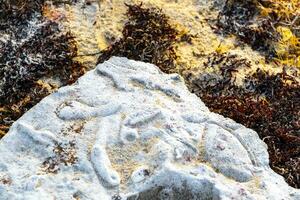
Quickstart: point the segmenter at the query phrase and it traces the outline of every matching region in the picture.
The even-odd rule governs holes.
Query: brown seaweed
[[[197,77],[193,77],[193,75],[187,76],[187,81],[191,91],[197,94],[212,111],[233,119],[249,128],[254,129],[268,146],[268,150],[270,157],[270,164],[273,170],[282,175],[289,184],[296,188],[300,188],[300,128],[300,84],[291,76],[284,71],[275,75],[259,69],[254,73],[246,77],[243,86],[237,86],[234,78],[239,69],[246,67],[250,67],[251,63],[245,59],[241,59],[234,55],[213,53],[209,57],[204,66],[215,69],[213,73],[207,73]]]
[[[245,43],[250,45],[253,49],[261,52],[267,59],[267,61],[273,61],[275,60],[283,65],[300,67],[300,56],[299,52],[300,46],[299,40],[300,36],[300,22],[299,15],[300,9],[298,0],[284,1],[286,0],[227,0],[223,9],[219,14],[215,24],[217,28],[214,30],[220,34],[231,35],[231,33]]]
[[[143,8],[141,3],[140,5],[126,5],[128,8],[127,14],[128,18],[128,22],[124,26],[122,34],[123,34],[122,38],[100,53],[98,63],[103,62],[113,56],[124,56],[130,59],[138,60],[151,63],[157,65],[162,71],[167,72],[174,71],[176,63],[177,55],[175,51],[174,44],[178,39],[178,31],[170,25],[169,18],[158,9],[154,8]],[[191,40],[188,33],[181,38],[184,41],[190,42]]]
[[[1,35],[0,45],[0,137],[8,131],[9,126],[25,112],[56,88],[50,84],[48,88],[39,82],[39,80],[54,77],[61,81],[62,85],[73,83],[78,77],[84,73],[84,67],[73,59],[77,54],[77,49],[75,41],[72,35],[67,32],[63,32],[57,23],[46,19],[42,16],[42,12],[44,1],[42,0],[35,1],[31,0],[22,1],[18,0],[4,0],[0,5],[0,37]]]

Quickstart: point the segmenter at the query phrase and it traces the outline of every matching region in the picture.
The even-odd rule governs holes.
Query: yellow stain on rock
[[[121,178],[121,182],[122,188],[128,182],[132,173],[139,167],[144,163],[141,162],[134,159],[134,158],[138,153],[139,152],[143,152],[146,154],[151,151],[152,146],[156,143],[157,139],[158,138],[152,138],[146,142],[137,141],[137,142],[129,144],[119,144],[108,146],[106,147],[106,151],[111,162],[112,168],[118,172]]]

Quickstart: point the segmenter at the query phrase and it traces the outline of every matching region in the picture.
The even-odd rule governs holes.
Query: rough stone
[[[200,99],[188,91],[181,77],[175,74],[165,75],[156,66],[123,58],[113,57],[82,77],[74,85],[64,87],[44,99],[13,124],[9,132],[0,142],[0,199],[144,199],[279,199],[300,199],[300,191],[287,186],[282,177],[270,170],[266,145],[260,140],[255,132],[231,120],[210,112]]]

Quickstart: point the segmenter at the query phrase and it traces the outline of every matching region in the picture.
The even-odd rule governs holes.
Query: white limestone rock
[[[273,172],[269,167],[266,146],[258,137],[256,133],[231,120],[210,112],[200,99],[189,92],[178,74],[166,75],[153,65],[129,60],[125,58],[114,57],[86,74],[73,85],[62,88],[57,92],[47,97],[13,124],[9,132],[0,142],[0,199],[55,199],[59,200],[72,199],[130,199],[138,199],[142,200],[153,199],[266,199],[300,199],[299,191],[288,186],[281,177]]]

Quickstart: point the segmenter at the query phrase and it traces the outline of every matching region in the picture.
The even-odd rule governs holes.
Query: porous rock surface
[[[0,142],[0,199],[135,199],[294,199],[300,199],[299,191],[288,186],[281,177],[270,170],[266,147],[255,132],[231,120],[210,112],[200,99],[189,92],[180,76],[163,74],[156,66],[122,58],[114,57],[88,73],[71,86],[64,87],[44,99],[13,124],[9,132]]]

